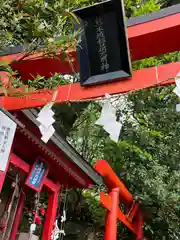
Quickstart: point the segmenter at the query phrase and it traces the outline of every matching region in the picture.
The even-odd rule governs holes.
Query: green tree
[[[179,224],[180,214],[180,180],[179,148],[180,142],[179,138],[180,118],[179,114],[175,112],[175,104],[178,100],[172,93],[172,87],[143,90],[128,95],[127,104],[124,114],[127,116],[124,123],[120,141],[116,144],[110,141],[109,138],[102,128],[94,125],[95,120],[99,117],[101,106],[97,103],[84,104],[81,107],[73,105],[58,112],[66,114],[68,108],[75,113],[69,124],[58,116],[58,123],[61,127],[66,126],[67,134],[71,128],[69,140],[87,160],[92,163],[96,160],[102,158],[107,160],[135,197],[141,202],[149,216],[145,224],[145,234],[148,239],[180,239],[180,228]],[[73,32],[73,22],[77,18],[72,14],[72,10],[78,7],[82,7],[93,3],[93,1],[87,0],[71,0],[65,1],[49,0],[45,1],[39,0],[21,0],[17,1],[11,0],[0,0],[0,9],[1,13],[0,20],[0,47],[3,51],[4,47],[25,44],[27,47],[27,53],[30,54],[37,50],[42,51],[46,54],[51,53],[55,54],[60,47],[65,50],[74,43],[74,38],[76,33]],[[169,4],[169,1],[145,0],[126,0],[125,3],[127,18],[158,10],[165,4]],[[97,194],[96,188],[95,191],[79,193],[85,197],[87,201],[86,211],[80,214],[79,218],[83,220],[85,213],[87,216],[86,220],[92,223],[98,228],[102,227],[103,210],[98,206],[98,198],[93,197]],[[169,62],[179,60],[179,52],[168,54],[164,56],[147,59],[133,63],[134,69],[138,69]],[[131,239],[130,235],[121,226],[120,233],[122,239]],[[42,78],[34,82],[39,89],[39,81],[43,89],[46,85],[46,81]],[[60,82],[55,78],[50,79],[51,86],[54,86]],[[62,36],[57,41],[57,36]]]
[[[95,120],[99,117],[100,105],[91,103],[81,116],[76,123],[76,127],[72,133],[71,137],[71,141],[78,150],[88,161],[92,163],[97,159],[106,159],[114,169],[116,173],[124,182],[127,187],[143,206],[145,213],[148,216],[145,223],[145,236],[149,239],[174,239],[179,239],[180,235],[180,226],[179,222],[180,214],[180,178],[179,149],[180,117],[179,113],[176,113],[175,106],[178,100],[174,93],[172,93],[173,87],[161,87],[143,90],[128,95],[127,106],[124,112],[126,116],[119,142],[117,144],[111,141],[102,128],[94,125]],[[131,239],[129,234],[122,228],[120,228],[120,234],[122,239]],[[90,205],[89,210],[90,212],[94,200],[86,198]],[[93,205],[97,206],[95,201]],[[103,217],[99,216],[99,220]],[[97,209],[98,213],[101,211]]]
[[[178,101],[177,97],[172,93],[173,87],[159,87],[135,92],[128,95],[127,107],[124,111],[126,117],[120,139],[117,144],[109,140],[109,138],[102,128],[94,125],[95,120],[99,117],[100,105],[91,103],[74,125],[77,126],[71,134],[71,141],[78,150],[86,159],[92,163],[97,159],[103,158],[107,160],[135,197],[140,201],[143,206],[147,216],[145,224],[145,235],[147,239],[180,239],[180,226],[179,222],[180,216],[180,182],[179,145],[179,122],[180,116],[175,110],[175,106]],[[150,1],[144,1],[141,6],[142,1],[126,1],[127,16],[135,16],[160,9],[164,2]],[[136,69],[158,65],[179,60],[179,51],[158,57],[154,57],[133,63],[133,68]],[[131,239],[131,236],[122,228],[120,228],[120,234],[122,239]],[[89,206],[92,206],[92,201]]]

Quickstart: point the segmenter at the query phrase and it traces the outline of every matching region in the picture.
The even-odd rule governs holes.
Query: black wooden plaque
[[[81,9],[75,11],[76,16],[79,18],[80,24],[76,24],[77,29],[81,28],[81,41],[77,51],[80,70],[80,81],[81,85],[90,85],[95,84],[106,83],[114,80],[118,80],[130,77],[131,75],[131,63],[129,55],[129,51],[128,42],[126,35],[126,30],[124,16],[124,9],[123,4],[121,0],[110,0],[93,6]]]

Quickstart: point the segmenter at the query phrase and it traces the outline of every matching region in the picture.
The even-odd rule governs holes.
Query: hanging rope
[[[66,216],[67,202],[66,204],[67,200],[67,187],[65,191],[65,196],[63,206],[63,213],[62,217],[61,214],[60,213],[63,197],[63,190],[64,186],[61,186],[59,198],[59,202],[60,202],[57,213],[56,222],[55,220],[54,228],[52,232],[51,238],[52,240],[63,239],[63,238],[65,234],[64,229],[64,225],[66,220]],[[58,220],[60,217],[61,216],[61,225],[59,230],[58,224]]]
[[[64,187],[62,184],[60,187],[59,201],[59,202],[57,214],[57,219],[59,219],[61,214],[60,212],[63,199],[62,195],[64,188]]]
[[[61,223],[60,232],[60,236],[59,240],[63,240],[65,235],[64,227],[65,227],[66,218],[67,204],[68,206],[67,195],[68,189],[66,186],[65,193],[63,207],[63,215],[61,217]]]

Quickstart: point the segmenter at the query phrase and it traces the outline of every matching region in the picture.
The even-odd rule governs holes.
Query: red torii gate
[[[159,11],[147,16],[143,16],[132,19],[128,21],[128,36],[132,60],[138,60],[153,56],[158,56],[170,52],[176,51],[180,49],[180,3],[174,7]],[[159,85],[168,85],[174,83],[174,78],[180,70],[180,63],[178,62],[141,70],[134,72],[132,78],[107,84],[89,87],[81,87],[79,83],[70,84],[58,87],[58,94],[56,99],[57,103],[62,103],[68,101],[76,101],[102,97],[105,93],[114,94],[118,94]],[[104,161],[100,161],[94,166],[100,174],[105,177],[105,181],[110,191],[108,198],[101,192],[101,203],[108,209],[107,222],[107,228],[105,238],[107,240],[112,240],[116,239],[116,222],[119,218],[130,229],[137,234],[139,240],[142,238],[142,228],[143,220],[141,214],[138,215],[138,225],[133,225],[132,221],[127,221],[118,207],[119,199],[127,204],[133,201],[133,197],[131,195],[120,181],[114,174],[111,169]],[[43,58],[42,54],[37,54],[24,59],[21,63],[16,62],[12,63],[12,67],[18,71],[23,80],[31,79],[38,74],[42,76],[49,77],[54,73],[71,74],[72,70],[68,62],[61,63],[61,53],[59,53],[59,58],[55,59],[47,58]],[[48,101],[52,99],[53,92],[48,89],[32,93],[27,97],[22,98],[14,97],[0,97],[0,105],[10,111],[36,107],[42,107]],[[0,60],[11,62],[15,59],[20,59],[23,55],[23,53],[0,57]],[[78,65],[75,51],[71,49],[68,53],[73,64],[75,71],[78,71]],[[135,204],[130,214],[129,220],[137,213],[137,204]]]
[[[158,11],[146,16],[142,16],[131,19],[127,22],[128,27],[127,30],[131,56],[133,61],[142,59],[153,56],[158,56],[170,52],[176,51],[180,49],[180,4]],[[139,89],[151,87],[155,85],[166,85],[174,83],[173,78],[176,76],[180,69],[180,63],[178,62],[136,71],[133,73],[132,78],[107,84],[82,88],[79,83],[75,83],[68,85],[58,87],[57,102],[74,101],[83,100],[101,97],[106,93],[113,94],[118,94],[136,90]],[[69,63],[67,62],[62,63],[61,58],[61,53],[59,53],[59,58],[55,59],[49,58],[43,58],[41,54],[37,54],[26,58],[20,63],[18,62],[12,63],[12,67],[18,71],[23,80],[31,79],[38,74],[42,76],[49,77],[55,73],[68,74],[72,74],[72,69]],[[45,90],[40,93],[33,93],[27,98],[22,99],[13,97],[13,102],[11,97],[0,97],[0,105],[9,110],[15,110],[40,106],[43,106],[46,102],[41,99],[51,100],[53,95],[52,91]],[[20,59],[23,55],[22,53],[0,57],[0,60],[6,61],[10,63],[14,60]],[[73,65],[75,71],[78,71],[78,65],[76,57],[76,52],[72,48],[68,53]]]
[[[117,240],[117,220],[121,221],[126,227],[136,235],[136,240],[141,240],[143,237],[143,231],[144,217],[139,205],[125,186],[121,181],[116,175],[113,170],[108,163],[104,160],[100,160],[95,163],[94,167],[99,174],[104,177],[104,181],[108,189],[108,196],[103,192],[100,193],[100,201],[103,207],[107,209],[106,225],[105,236],[104,240]],[[123,213],[118,204],[124,204],[127,213]]]

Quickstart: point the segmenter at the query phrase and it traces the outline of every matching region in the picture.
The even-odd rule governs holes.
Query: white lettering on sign
[[[36,165],[35,166],[34,170],[35,174],[30,177],[30,181],[32,185],[36,185],[41,179],[42,181],[43,174],[44,176],[45,169],[43,167],[43,163],[41,162],[40,164]]]
[[[16,126],[17,126],[15,122],[11,119],[4,113],[0,110],[0,171],[5,171],[8,161],[11,148],[14,137],[15,132],[16,130]]]
[[[96,39],[99,46],[99,50],[98,50],[100,58],[101,67],[101,71],[104,72],[104,71],[108,72],[109,68],[108,59],[106,43],[106,41],[104,33],[103,25],[103,21],[101,17],[96,17],[95,21],[96,33]]]

